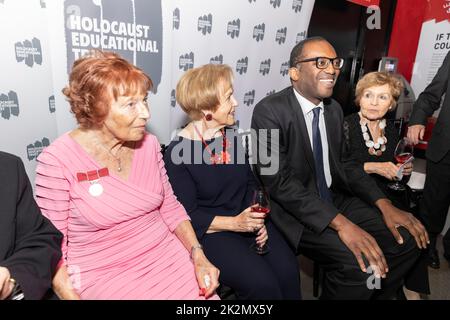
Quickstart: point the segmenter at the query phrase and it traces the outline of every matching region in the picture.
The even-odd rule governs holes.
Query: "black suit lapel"
[[[292,87],[289,96],[289,102],[297,118],[300,127],[302,143],[303,147],[308,163],[315,176],[315,169],[313,153],[311,146],[311,142],[310,142],[305,120],[302,109],[298,101]]]

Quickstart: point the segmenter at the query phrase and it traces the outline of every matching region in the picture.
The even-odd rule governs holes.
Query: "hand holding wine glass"
[[[396,182],[388,185],[388,187],[394,190],[399,191],[405,191],[405,184],[401,182],[403,176],[403,165],[410,162],[414,159],[413,154],[414,148],[411,142],[405,137],[405,138],[400,139],[398,143],[394,152],[394,156],[398,164],[403,164],[400,166],[398,174],[396,178]]]
[[[264,213],[266,218],[267,215],[270,211],[270,203],[269,198],[266,192],[262,189],[258,189],[254,191],[254,193],[251,207],[253,212]],[[251,247],[253,249],[259,254],[264,254],[268,253],[269,249],[269,247],[265,244],[261,246],[260,247],[257,243],[253,243]],[[261,229],[255,230],[258,234],[258,232]]]

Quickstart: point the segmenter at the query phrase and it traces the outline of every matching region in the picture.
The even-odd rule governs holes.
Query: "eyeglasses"
[[[311,58],[299,61],[296,62],[296,66],[299,62],[300,63],[315,61],[316,63],[316,67],[319,69],[325,69],[329,66],[330,62],[331,62],[334,69],[338,70],[342,68],[344,64],[344,59],[338,57],[334,58],[322,57],[314,57],[316,58]]]

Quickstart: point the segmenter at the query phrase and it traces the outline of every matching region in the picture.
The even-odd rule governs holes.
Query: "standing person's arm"
[[[428,117],[432,116],[435,111],[439,109],[441,100],[444,93],[447,89],[450,75],[450,50],[432,81],[419,96],[417,100],[414,104],[412,113],[409,122],[409,126],[407,136],[415,145],[422,139],[425,131],[425,127]]]
[[[13,278],[21,288],[26,300],[32,300],[41,299],[51,286],[51,281],[61,254],[60,246],[62,235],[41,213],[33,198],[32,189],[21,160],[16,158],[16,168],[12,168],[13,172],[17,172],[17,181],[10,181],[10,187],[17,188],[16,201],[14,252],[6,259],[0,262],[0,266],[4,268],[8,271],[9,275],[8,279]]]
[[[38,164],[36,170],[36,200],[44,216],[48,218],[63,235],[63,240],[61,245],[62,255],[58,265],[58,269],[52,281],[53,289],[60,299],[69,300],[77,300],[81,298],[73,287],[67,269],[67,236],[69,209],[69,184],[63,174],[61,165],[55,156],[44,150],[38,158]]]

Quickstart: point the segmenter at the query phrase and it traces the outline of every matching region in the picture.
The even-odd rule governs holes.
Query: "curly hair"
[[[82,57],[74,62],[72,70],[69,77],[69,84],[62,91],[71,107],[71,111],[75,116],[77,121],[81,128],[88,129],[101,126],[109,111],[111,103],[116,100],[120,96],[131,96],[139,94],[145,94],[152,88],[153,84],[151,80],[142,70],[131,64],[116,53],[97,50],[93,50],[87,55]]]
[[[403,84],[401,80],[397,76],[390,74],[386,72],[370,72],[363,76],[358,82],[356,86],[355,97],[355,102],[358,107],[363,94],[364,90],[374,86],[382,86],[388,84],[393,98],[393,105],[391,106],[391,110],[394,110],[397,104],[400,95],[403,89]]]

